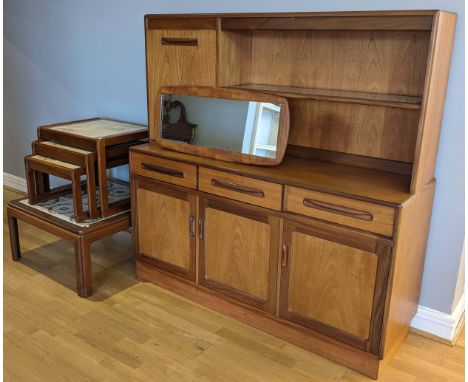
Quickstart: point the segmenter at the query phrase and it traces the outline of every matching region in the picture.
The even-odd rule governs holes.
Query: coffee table
[[[69,241],[75,246],[75,256],[77,288],[77,294],[81,297],[89,297],[92,293],[91,245],[93,242],[112,235],[113,234],[128,229],[131,225],[131,218],[130,211],[121,212],[113,216],[106,218],[102,218],[86,223],[74,223],[51,213],[43,212],[36,207],[28,204],[27,198],[15,200],[10,202],[7,207],[7,214],[10,237],[12,258],[15,262],[21,259],[20,241],[17,221],[21,220],[59,237]]]
[[[42,126],[38,128],[38,135],[39,139],[54,141],[58,143],[96,152],[97,162],[97,179],[100,191],[100,209],[102,218],[112,215],[122,209],[119,207],[113,208],[109,206],[106,181],[107,177],[107,160],[111,152],[117,148],[124,146],[129,146],[139,141],[148,137],[148,130],[146,126],[127,123],[113,120],[97,118],[90,119],[58,124]],[[122,161],[123,164],[128,163],[128,148],[125,152],[126,160]]]

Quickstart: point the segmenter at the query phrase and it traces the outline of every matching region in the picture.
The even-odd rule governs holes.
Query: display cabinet
[[[173,15],[148,15],[145,19],[150,143],[131,149],[132,212],[137,275],[218,311],[375,378],[396,351],[406,335],[418,301],[435,184],[434,169],[452,47],[456,15],[438,10],[317,13]],[[289,136],[286,154],[280,165],[265,167],[224,161],[166,149],[156,143],[159,132],[158,93],[162,87],[203,86],[268,93],[287,99],[289,111]],[[230,129],[227,118],[217,128]]]

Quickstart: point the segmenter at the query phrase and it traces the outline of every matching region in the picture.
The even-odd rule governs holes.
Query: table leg
[[[8,221],[10,238],[11,252],[13,261],[19,261],[21,258],[20,244],[19,240],[18,225],[16,217],[12,216],[8,213],[7,212],[8,217]]]
[[[48,193],[50,190],[49,174],[44,173],[36,171],[34,176],[37,189],[37,194],[40,196],[44,197],[46,193]]]
[[[32,204],[37,204],[38,202],[37,188],[36,179],[36,172],[32,169],[30,168],[29,163],[26,156],[25,161],[26,175],[27,189],[29,201]]]
[[[99,216],[97,209],[96,198],[96,183],[94,166],[95,164],[95,160],[93,156],[89,155],[86,158],[86,175],[87,187],[88,205],[88,209],[89,217],[92,219],[98,218]]]
[[[91,243],[82,236],[79,236],[75,244],[75,258],[76,268],[77,288],[77,292],[80,297],[89,297],[92,293],[92,279],[91,256]]]
[[[75,216],[76,221],[81,221],[85,220],[87,216],[84,214],[83,209],[82,199],[81,192],[81,182],[80,175],[76,172],[74,172],[72,176],[72,193]]]
[[[107,178],[106,151],[105,141],[99,140],[97,143],[97,153],[98,173],[100,196],[100,204],[101,216],[105,218],[108,208],[108,201]]]

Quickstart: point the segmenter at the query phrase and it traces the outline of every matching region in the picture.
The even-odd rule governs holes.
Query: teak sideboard
[[[375,378],[405,338],[418,301],[435,184],[434,169],[457,15],[445,11],[410,11],[267,14],[147,15],[145,20],[150,143],[131,148],[132,215],[134,252],[139,276],[239,320]],[[156,109],[157,95],[161,86],[212,86],[253,90],[287,97],[290,111],[290,132],[286,157],[279,166],[265,167],[226,162],[163,149],[154,142],[159,133]]]

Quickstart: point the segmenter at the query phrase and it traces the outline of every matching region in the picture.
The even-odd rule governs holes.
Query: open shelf
[[[239,85],[231,85],[230,87],[264,92],[274,94],[288,98],[304,99],[321,100],[326,101],[348,103],[382,106],[409,109],[420,109],[422,97],[383,94],[362,92],[315,89],[294,87],[270,85],[258,84],[241,84]]]

